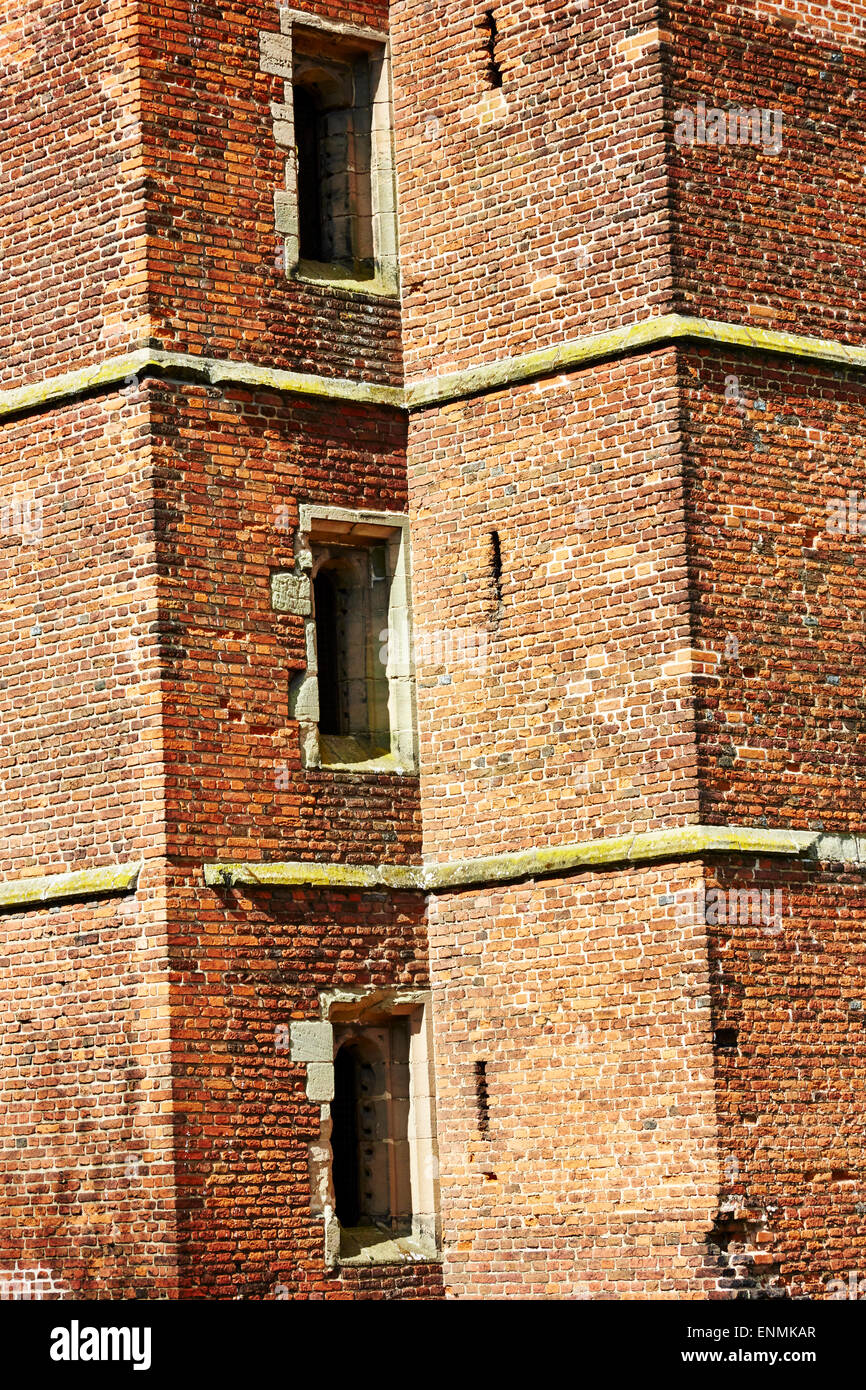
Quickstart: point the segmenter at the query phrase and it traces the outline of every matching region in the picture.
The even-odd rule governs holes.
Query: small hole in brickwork
[[[738,1030],[731,1028],[722,1028],[714,1031],[713,1038],[713,1044],[716,1049],[732,1049],[737,1047],[738,1041]]]
[[[498,607],[502,601],[502,559],[500,538],[498,531],[494,530],[489,534],[490,548],[490,572],[495,601]]]
[[[483,1137],[487,1137],[489,1133],[489,1099],[486,1069],[487,1065],[486,1061],[477,1061],[474,1065],[478,1131]]]
[[[486,69],[489,85],[493,88],[501,88],[503,84],[502,70],[496,56],[496,45],[498,34],[495,16],[493,10],[486,10],[482,22],[482,28],[485,33],[485,51],[487,55]]]

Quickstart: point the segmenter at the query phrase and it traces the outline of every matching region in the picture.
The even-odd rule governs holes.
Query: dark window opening
[[[322,569],[313,582],[316,632],[319,698],[319,730],[323,734],[342,735],[345,731],[340,705],[340,654],[338,648],[337,595],[332,572]]]
[[[356,278],[369,278],[375,274],[373,160],[373,95],[370,54],[320,53],[297,49],[293,93],[297,183],[298,258],[310,266],[330,266]]]
[[[388,1235],[412,1230],[412,1209],[408,1131],[409,1095],[409,1036],[407,1019],[400,1017],[377,1029],[364,1029],[340,1047],[335,1058],[335,1090],[331,1107],[332,1129],[332,1170],[336,1215],[343,1229],[376,1228]]]
[[[733,1028],[721,1028],[714,1031],[713,1038],[713,1044],[716,1049],[732,1049],[737,1047],[738,1043],[738,1030]]]
[[[294,112],[297,159],[299,252],[302,258],[320,262],[326,259],[322,233],[321,181],[319,143],[320,110],[315,94],[311,89],[296,85],[294,92]]]
[[[487,1078],[487,1066],[486,1061],[476,1061],[474,1065],[477,1120],[479,1133],[486,1138],[489,1134],[489,1096]]]
[[[370,548],[326,547],[319,553],[323,559],[312,581],[316,644],[320,748],[325,763],[350,763],[387,756],[392,749],[389,705],[388,654],[390,583],[385,547],[375,546]]]
[[[501,67],[496,57],[496,46],[498,35],[496,20],[493,10],[487,10],[482,21],[482,28],[485,33],[485,51],[487,55],[486,71],[489,84],[492,88],[501,88],[503,84],[503,76]]]
[[[490,532],[489,538],[490,548],[490,572],[494,597],[497,607],[502,603],[502,558],[499,532],[495,530]]]
[[[357,1100],[359,1060],[356,1047],[344,1046],[339,1051],[335,1060],[335,1083],[334,1098],[331,1104],[332,1128],[333,1177],[337,1218],[343,1226],[354,1227],[359,1224],[360,1206],[360,1173],[357,1113]]]
[[[354,166],[354,127],[362,117],[352,109],[352,75],[349,66],[330,64],[309,69],[293,86],[297,178],[299,256],[303,260],[352,268],[358,253],[358,209],[359,176]],[[366,189],[365,208],[370,199]]]

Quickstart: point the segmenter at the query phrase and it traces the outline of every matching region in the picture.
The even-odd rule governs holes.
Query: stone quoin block
[[[333,1059],[333,1026],[326,1022],[293,1022],[290,1026],[291,1048],[292,1059],[296,1062],[319,1063],[331,1063]]]

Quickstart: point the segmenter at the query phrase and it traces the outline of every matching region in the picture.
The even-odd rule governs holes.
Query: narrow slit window
[[[270,580],[274,609],[303,616],[307,664],[289,683],[289,713],[297,723],[303,766],[403,773],[418,769],[412,637],[408,520],[396,514],[364,512],[301,503],[296,545],[300,559],[293,571],[275,571]]]
[[[281,261],[288,276],[308,284],[339,287],[348,292],[392,297],[400,291],[389,45],[387,33],[370,27],[281,8],[281,34],[261,32],[261,71],[284,78],[284,100],[271,103],[274,142],[285,160],[280,185],[274,189],[274,226],[283,240]]]
[[[501,66],[497,57],[497,47],[498,31],[494,10],[486,10],[482,22],[482,28],[485,38],[484,44],[486,56],[486,75],[491,88],[501,88],[503,84],[503,76]]]
[[[294,110],[297,162],[299,251],[302,258],[318,262],[325,260],[322,230],[322,210],[319,138],[320,114],[314,89],[296,85],[294,96]]]
[[[359,102],[356,79],[351,63],[299,60],[293,89],[297,178],[299,254],[304,261],[342,267],[361,277],[372,272],[371,230],[370,161],[365,151],[369,143],[370,103]]]
[[[341,651],[340,632],[338,626],[337,595],[335,577],[330,570],[321,570],[314,580],[314,606],[316,627],[317,658],[319,677],[319,727],[322,734],[341,735],[344,724],[340,703],[341,665],[345,665],[345,654]]]
[[[486,1061],[481,1060],[474,1063],[477,1125],[480,1135],[486,1139],[489,1135],[489,1098]]]
[[[294,152],[294,180],[290,168],[286,198],[295,200],[294,217],[287,213],[284,220],[292,242],[287,248],[288,268],[308,280],[323,282],[373,282],[372,292],[394,292],[396,272],[396,232],[389,73],[386,45],[348,34],[331,34],[299,28],[292,31],[292,109]]]
[[[494,603],[497,611],[502,602],[502,557],[500,536],[498,530],[494,530],[489,533],[489,551],[490,579]]]

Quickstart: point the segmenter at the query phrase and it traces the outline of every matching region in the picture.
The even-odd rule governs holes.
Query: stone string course
[[[608,357],[678,339],[692,339],[808,358],[858,369],[866,368],[866,348],[806,336],[677,315],[668,315],[623,329],[603,332],[543,350],[450,375],[422,380],[405,388],[373,385],[362,381],[293,372],[242,361],[222,361],[194,355],[141,348],[129,354],[0,391],[0,417],[29,411],[49,403],[70,398],[151,372],[180,371],[214,384],[243,384],[295,394],[388,405],[414,410],[465,398],[484,391],[574,369]]]

